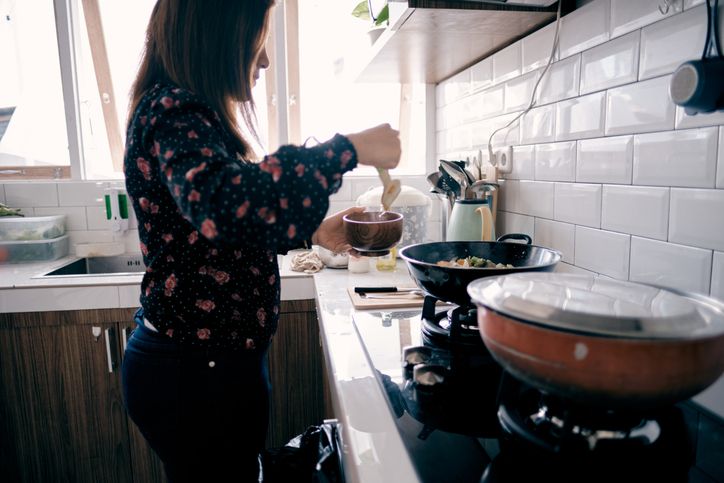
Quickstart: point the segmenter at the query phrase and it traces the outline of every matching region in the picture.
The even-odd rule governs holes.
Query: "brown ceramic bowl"
[[[386,211],[388,212],[366,212],[346,214],[343,219],[346,237],[351,246],[359,252],[367,256],[382,256],[388,254],[391,248],[395,246],[401,240],[403,228],[403,215],[398,213]]]

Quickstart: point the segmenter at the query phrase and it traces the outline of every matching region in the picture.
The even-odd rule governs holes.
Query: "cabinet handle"
[[[109,328],[104,331],[104,335],[106,347],[107,362],[108,366],[109,373],[113,373],[116,367],[116,363],[113,352],[111,346],[111,331],[113,331],[113,328]]]
[[[131,328],[130,333],[128,328],[124,327],[122,330],[122,347],[124,354],[127,348],[128,340],[128,339],[130,335],[133,331]]]

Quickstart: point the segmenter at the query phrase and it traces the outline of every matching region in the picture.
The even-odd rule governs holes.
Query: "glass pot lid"
[[[648,285],[585,275],[529,272],[524,273],[479,279],[469,284],[467,290],[471,298],[476,304],[509,317],[550,328],[593,335],[635,338],[675,339],[693,339],[718,335],[724,333],[724,303],[715,299],[701,295]]]

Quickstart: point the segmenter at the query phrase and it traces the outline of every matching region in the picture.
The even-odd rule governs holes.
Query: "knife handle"
[[[354,292],[359,294],[364,293],[375,293],[392,292],[396,292],[398,291],[397,287],[355,287]]]

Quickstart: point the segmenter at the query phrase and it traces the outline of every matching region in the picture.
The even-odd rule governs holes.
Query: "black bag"
[[[262,458],[264,483],[288,482],[335,483],[344,483],[344,476],[341,465],[341,454],[338,444],[336,421],[326,422],[321,425],[308,427],[305,432],[293,438],[283,448],[273,448],[263,451]]]

